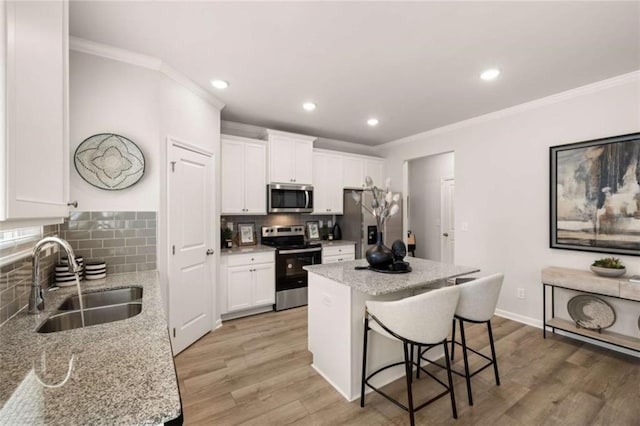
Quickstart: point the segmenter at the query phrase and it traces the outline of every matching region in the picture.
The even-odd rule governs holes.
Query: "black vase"
[[[392,251],[387,247],[383,243],[383,236],[382,232],[377,232],[377,240],[376,244],[372,246],[367,250],[366,254],[366,258],[370,266],[374,268],[381,269],[387,269],[389,265],[393,264],[394,258]]]

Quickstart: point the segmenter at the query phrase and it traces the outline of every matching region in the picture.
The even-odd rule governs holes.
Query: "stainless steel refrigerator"
[[[336,221],[341,228],[343,240],[350,240],[356,242],[356,259],[364,258],[366,252],[370,246],[376,243],[376,220],[370,213],[363,209],[360,204],[356,204],[352,197],[352,190],[345,189],[343,195],[343,216],[337,216]],[[384,244],[389,248],[394,241],[399,239],[404,241],[402,234],[402,199],[399,203],[400,210],[393,216],[387,219],[383,233]],[[361,193],[363,204],[370,208],[372,199],[371,191],[355,190]]]

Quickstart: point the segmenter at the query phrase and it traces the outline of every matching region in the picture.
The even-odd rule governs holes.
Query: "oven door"
[[[321,264],[321,247],[316,248],[307,249],[279,250],[276,257],[276,292],[294,289],[303,287],[307,287],[308,282],[307,271],[303,269],[303,266]]]
[[[271,213],[294,212],[313,212],[313,187],[309,185],[270,184],[268,187],[268,211]]]

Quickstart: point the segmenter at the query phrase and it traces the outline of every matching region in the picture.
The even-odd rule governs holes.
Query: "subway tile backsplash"
[[[0,268],[0,326],[19,311],[27,306],[30,292],[32,272],[32,261],[30,256],[27,256],[8,264],[4,265]],[[45,289],[51,281],[53,274],[55,264],[58,258],[58,246],[53,246],[53,250],[42,251],[40,261],[41,271],[40,278],[41,284]],[[52,236],[58,234],[58,225],[43,226],[43,236]],[[20,250],[31,249],[37,241],[34,240],[20,245]],[[11,254],[6,250],[0,252],[0,256]]]
[[[81,212],[71,212],[69,219],[60,227],[60,236],[69,242],[77,255],[83,256],[85,261],[105,261],[107,265],[107,274],[152,270],[156,269],[156,253],[157,213],[153,211],[136,212],[132,211],[123,211],[107,212],[103,211]]]

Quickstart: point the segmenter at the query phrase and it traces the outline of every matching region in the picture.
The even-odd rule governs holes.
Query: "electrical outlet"
[[[525,289],[523,288],[518,288],[517,291],[517,298],[520,299],[525,299],[526,297]]]
[[[323,294],[322,297],[322,302],[325,306],[330,307],[332,304],[332,298],[331,296],[327,294]]]
[[[465,231],[469,231],[469,223],[467,222],[462,222],[461,225],[461,230],[467,232]]]

